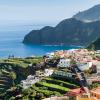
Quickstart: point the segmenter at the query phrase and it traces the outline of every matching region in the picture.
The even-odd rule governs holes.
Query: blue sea
[[[39,29],[43,27],[43,25],[10,25],[2,26],[1,24],[0,29],[0,58],[6,58],[10,55],[14,55],[16,57],[25,57],[34,55],[36,56],[40,56],[45,54],[49,52],[51,52],[57,50],[62,50],[75,49],[80,47],[78,46],[53,46],[47,45],[49,46],[43,45],[26,45],[22,43],[22,41],[25,35],[29,33],[32,29]]]

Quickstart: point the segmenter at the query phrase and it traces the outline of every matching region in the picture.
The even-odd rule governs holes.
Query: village
[[[37,83],[43,81],[41,80],[45,80],[45,77],[53,77],[55,79],[56,76],[56,79],[62,78],[63,79],[65,78],[67,82],[71,82],[71,84],[75,84],[74,83],[79,85],[79,87],[75,86],[76,85],[71,86],[72,89],[66,94],[61,97],[57,97],[56,95],[49,98],[43,100],[51,100],[52,97],[52,100],[100,100],[100,86],[99,88],[100,80],[100,50],[96,51],[84,49],[77,49],[75,50],[63,50],[52,52],[53,53],[48,53],[44,56],[43,56],[46,68],[43,69],[45,70],[39,71],[41,70],[36,71],[35,75],[32,75],[28,76],[26,80],[22,80],[21,83],[24,89],[26,89],[30,87],[34,84],[37,84]],[[97,86],[90,88],[93,84],[97,84]],[[40,83],[38,84],[39,86],[40,84]],[[87,84],[89,85],[84,85]],[[84,83],[81,83],[82,82]]]

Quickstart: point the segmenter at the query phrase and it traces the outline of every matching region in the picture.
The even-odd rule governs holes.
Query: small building
[[[99,77],[96,73],[95,76],[87,77],[87,81],[89,85],[93,84],[94,83],[100,83],[100,75]]]
[[[96,88],[92,90],[91,89],[89,93],[84,93],[86,92],[80,89],[81,88],[71,90],[66,94],[70,97],[72,97],[77,98],[74,100],[100,100],[100,87],[99,87],[97,88]]]
[[[45,71],[44,75],[47,76],[51,76],[53,74],[54,70],[50,69],[45,69]]]
[[[100,76],[100,66],[97,66],[97,74],[99,74]]]
[[[22,80],[21,83],[24,89],[26,89],[30,87],[37,82],[41,81],[40,80],[39,77],[34,76],[30,75],[29,75],[26,80]]]
[[[91,89],[91,93],[92,97],[96,98],[93,100],[100,100],[100,87],[97,88],[92,90]]]
[[[79,65],[80,70],[84,71],[87,70],[88,70],[92,67],[93,63],[91,62],[87,62]]]
[[[54,52],[50,52],[52,53],[47,53],[46,56],[52,59],[54,56]]]
[[[73,73],[67,72],[67,73],[63,71],[55,71],[53,74],[53,76],[60,76],[68,78],[72,78],[73,77]]]
[[[44,72],[40,71],[36,71],[36,76],[40,78],[44,77]]]
[[[58,67],[65,68],[70,66],[71,64],[71,59],[63,59],[65,58],[61,59],[60,60],[57,66]]]

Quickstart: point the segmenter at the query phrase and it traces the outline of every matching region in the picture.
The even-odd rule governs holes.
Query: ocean
[[[29,33],[32,29],[39,29],[43,27],[43,25],[16,25],[2,26],[1,24],[0,29],[0,58],[6,58],[10,55],[14,55],[16,57],[25,57],[34,56],[32,55],[37,56],[41,56],[49,52],[51,52],[57,50],[62,50],[75,49],[80,47],[78,46],[58,46],[42,45],[26,45],[22,43],[23,40],[25,35]]]

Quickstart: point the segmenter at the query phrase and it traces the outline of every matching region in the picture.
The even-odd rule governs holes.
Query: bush
[[[12,97],[8,100],[15,100],[15,97]]]
[[[61,97],[62,95],[58,92],[54,91],[53,94],[53,95]]]

